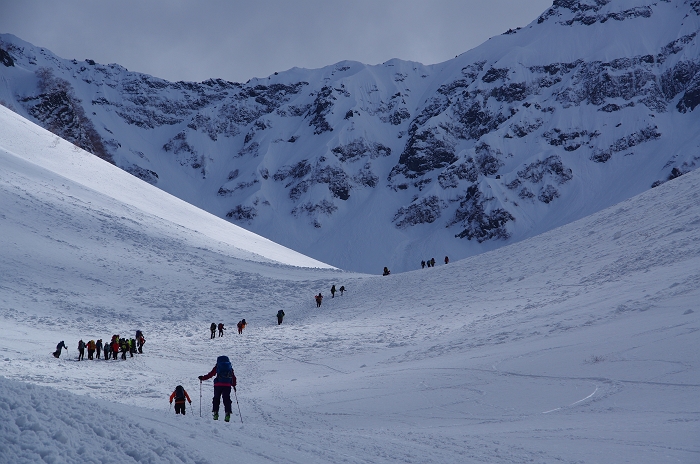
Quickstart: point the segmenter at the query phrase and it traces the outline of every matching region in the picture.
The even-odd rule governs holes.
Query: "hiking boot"
[[[213,419],[216,420],[218,420],[219,416],[218,412],[215,412],[213,415]]]
[[[230,415],[228,412],[225,416],[224,420],[227,422],[231,421],[230,420]]]

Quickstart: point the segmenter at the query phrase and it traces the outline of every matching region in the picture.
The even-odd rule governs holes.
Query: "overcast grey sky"
[[[452,58],[511,28],[525,26],[552,4],[552,0],[160,0],[0,0],[0,32],[11,33],[33,44],[47,48],[63,58],[83,60],[89,58],[105,64],[118,63],[133,71],[139,71],[170,80],[200,81],[215,78],[244,82],[253,77],[262,77],[294,67],[318,68],[346,59],[373,65],[395,58],[433,64]]]

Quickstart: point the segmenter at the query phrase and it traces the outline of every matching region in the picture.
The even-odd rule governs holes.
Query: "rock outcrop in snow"
[[[305,254],[347,269],[377,272],[386,264],[396,271],[414,268],[428,255],[464,257],[519,240],[577,219],[696,168],[700,157],[697,107],[700,103],[700,6],[691,0],[558,0],[526,28],[511,30],[448,62],[429,66],[394,59],[375,67],[349,61],[315,70],[293,69],[243,84],[214,79],[198,83],[172,82],[129,71],[118,65],[64,60],[7,34],[0,36],[1,103],[138,177],[204,209]],[[346,253],[347,243],[357,244],[354,253]]]

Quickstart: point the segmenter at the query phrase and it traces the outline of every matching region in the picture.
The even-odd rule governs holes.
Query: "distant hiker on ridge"
[[[341,297],[342,296],[345,290],[345,288],[346,287],[342,286],[339,289]]]
[[[332,285],[331,290],[330,289],[332,296],[333,299],[334,297],[334,295],[336,291],[336,289],[335,285]]]
[[[445,256],[444,260],[445,264],[448,264],[449,262],[449,257],[447,256]]]
[[[282,324],[285,313],[284,312],[281,308],[277,313],[278,325],[280,325]]]
[[[64,341],[62,341],[56,346],[56,350],[53,354],[53,355],[55,358],[59,358],[61,353],[61,351],[64,347],[67,351],[68,347],[66,346]]]
[[[185,415],[186,413],[186,406],[185,401],[188,401],[191,406],[192,402],[188,394],[184,388],[180,385],[178,385],[173,392],[170,397],[170,404],[172,404],[175,398],[175,413]]]
[[[387,276],[390,275],[390,269],[389,271],[388,267],[384,267],[383,274],[383,276]]]
[[[225,411],[225,421],[229,422],[232,409],[232,402],[230,396],[231,387],[236,390],[237,381],[231,364],[227,356],[218,356],[216,365],[208,374],[198,377],[200,381],[206,380],[216,375],[214,382],[214,395],[212,405],[213,419],[218,421],[219,413],[218,415],[221,397],[223,396],[224,407]]]
[[[426,265],[426,263],[423,259],[421,262],[421,267],[424,269]]]

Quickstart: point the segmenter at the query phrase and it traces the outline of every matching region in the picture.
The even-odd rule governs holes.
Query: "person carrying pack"
[[[278,325],[281,325],[285,314],[283,310],[281,309],[277,312]]]
[[[83,360],[84,358],[84,351],[86,346],[83,340],[81,339],[78,344],[78,348],[79,354],[78,360]]]
[[[212,322],[210,326],[210,330],[211,334],[210,339],[214,339],[216,336],[216,330],[217,326],[216,323]]]
[[[101,352],[103,345],[102,339],[98,339],[95,345],[96,351],[96,356],[98,360],[101,356]]]
[[[59,358],[61,353],[61,351],[63,348],[68,349],[68,347],[66,346],[64,341],[62,341],[56,346],[56,350],[53,354],[53,355],[55,358]]]
[[[247,324],[245,320],[245,319],[240,320],[237,325],[238,333],[241,334],[242,334],[243,330],[246,326]]]
[[[136,333],[136,339],[138,351],[138,353],[142,354],[143,352],[142,350],[145,343],[145,338],[141,330],[137,330]]]
[[[88,355],[88,359],[91,360],[95,359],[94,358],[94,353],[96,348],[94,340],[90,340],[87,344]]]
[[[171,395],[169,401],[171,405],[175,398],[175,413],[185,415],[186,413],[186,406],[185,401],[188,401],[191,406],[192,402],[186,390],[179,384],[175,389]]]
[[[222,337],[224,333],[225,328],[223,323],[219,323],[218,325],[218,329],[219,337]]]
[[[198,377],[200,381],[206,380],[216,375],[214,382],[214,395],[212,405],[213,419],[218,421],[220,404],[222,396],[225,410],[225,421],[229,423],[232,410],[232,402],[230,396],[231,389],[236,390],[237,380],[234,373],[231,362],[227,356],[218,356],[216,366],[207,374]]]
[[[336,291],[336,288],[334,284],[333,284],[330,291],[333,299]]]

